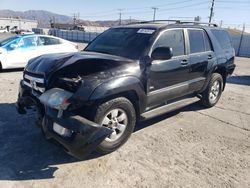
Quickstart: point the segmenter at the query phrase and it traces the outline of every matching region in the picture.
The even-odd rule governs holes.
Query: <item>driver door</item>
[[[8,65],[11,65],[11,67],[15,67],[17,68],[21,67],[25,67],[29,60],[37,56],[38,55],[37,46],[37,37],[35,36],[28,36],[21,38],[18,42],[15,48],[13,49],[9,48],[11,49],[8,51],[6,59],[7,59],[8,63]]]
[[[159,105],[164,103],[168,103],[169,100],[177,98],[185,95],[188,93],[188,89],[189,69],[190,68],[188,55],[187,57],[186,52],[184,32],[183,29],[172,29],[166,31],[162,33],[153,46],[153,50],[159,47],[168,47],[172,48],[173,52],[173,57],[168,60],[157,60],[153,61],[149,71],[148,92],[148,107],[153,107],[151,106]]]

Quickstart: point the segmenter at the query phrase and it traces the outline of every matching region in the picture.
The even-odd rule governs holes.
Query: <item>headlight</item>
[[[53,88],[53,89],[47,91],[39,97],[40,102],[46,106],[48,106],[54,109],[61,110],[66,110],[70,103],[69,104],[68,100],[73,94],[73,93],[66,91],[62,89],[57,88]]]

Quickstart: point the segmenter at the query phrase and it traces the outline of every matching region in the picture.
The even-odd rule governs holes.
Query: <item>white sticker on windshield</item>
[[[156,31],[155,30],[151,29],[140,29],[136,32],[142,34],[152,34]]]

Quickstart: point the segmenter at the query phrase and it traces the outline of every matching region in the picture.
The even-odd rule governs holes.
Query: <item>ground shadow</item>
[[[46,141],[39,128],[35,126],[34,119],[35,114],[36,113],[32,112],[24,116],[17,114],[14,104],[0,104],[0,170],[0,180],[21,180],[42,179],[46,179],[53,178],[54,172],[58,169],[57,165],[62,164],[78,162],[78,160],[72,157],[65,152],[62,147],[54,143]],[[101,156],[96,153],[92,153],[86,160],[90,160]]]
[[[54,173],[58,169],[57,165],[62,164],[74,163],[75,162],[80,162],[66,153],[63,148],[53,142],[46,141],[39,128],[37,128],[34,122],[35,112],[31,112],[24,116],[17,114],[14,104],[0,104],[0,169],[0,180],[14,180],[49,179],[54,177]],[[166,114],[144,121],[138,123],[135,130],[136,131],[143,129],[165,119],[173,116],[183,111],[192,111],[201,109],[201,106],[197,103],[194,104],[173,112]],[[86,161],[101,157],[98,153],[93,153],[83,161]]]
[[[24,68],[16,68],[14,69],[5,69],[0,71],[0,74],[3,73],[15,72],[19,72],[24,70]]]
[[[227,79],[227,83],[235,84],[239,85],[243,85],[250,86],[250,76],[233,76]]]

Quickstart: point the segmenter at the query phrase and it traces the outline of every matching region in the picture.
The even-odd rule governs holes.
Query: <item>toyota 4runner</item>
[[[143,118],[149,118],[180,107],[193,99],[199,99],[205,107],[212,107],[218,102],[225,87],[227,76],[233,73],[235,66],[234,62],[235,54],[229,35],[226,31],[212,24],[205,25],[200,23],[183,22],[177,21],[171,24],[161,21],[146,22],[112,28],[100,35],[82,51],[77,53],[69,53],[44,55],[30,60],[24,71],[23,78],[20,83],[19,95],[16,105],[19,113],[25,114],[27,110],[34,106],[37,110],[37,123],[47,139],[53,139],[60,143],[70,154],[78,158],[82,158],[94,150],[104,154],[114,151],[126,142],[133,131],[137,121]]]

